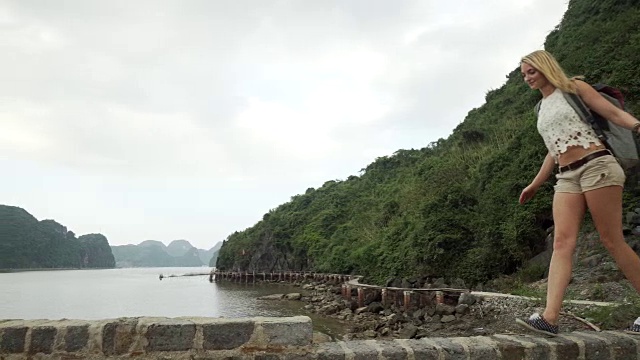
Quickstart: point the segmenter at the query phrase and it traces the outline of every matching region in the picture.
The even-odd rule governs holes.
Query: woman
[[[576,93],[589,108],[615,123],[640,134],[640,121],[610,103],[588,84],[576,78],[568,78],[554,57],[546,51],[535,51],[521,59],[521,74],[530,88],[541,92],[543,97],[539,109],[537,127],[549,151],[533,181],[522,192],[519,199],[521,204],[531,199],[539,188],[551,175],[556,163],[559,167],[553,202],[554,242],[549,271],[546,307],[542,314],[535,313],[527,320],[516,319],[517,323],[533,331],[552,336],[558,333],[558,319],[565,291],[571,278],[572,261],[581,222],[588,207],[600,237],[600,241],[613,257],[619,267],[635,289],[640,293],[640,259],[624,240],[622,226],[622,193],[625,176],[622,168],[598,138],[592,128],[581,119],[564,97],[562,92]],[[638,318],[628,331],[640,334],[640,318]]]

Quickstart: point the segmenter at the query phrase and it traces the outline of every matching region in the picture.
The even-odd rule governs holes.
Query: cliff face
[[[101,234],[89,234],[78,237],[84,251],[83,263],[85,267],[96,268],[115,268],[115,260],[107,239]]]
[[[486,92],[486,104],[472,110],[448,138],[433,142],[420,149],[398,150],[391,156],[380,157],[346,180],[329,180],[317,189],[311,188],[268,213],[252,227],[232,234],[226,239],[219,253],[216,266],[223,270],[305,270],[332,273],[356,273],[367,276],[374,281],[383,281],[386,277],[445,276],[459,277],[471,283],[484,282],[501,274],[514,272],[531,258],[543,250],[546,231],[552,224],[551,204],[553,189],[551,182],[542,186],[533,200],[524,206],[518,204],[519,193],[534,177],[547,151],[537,131],[533,109],[541,94],[526,88],[515,58],[514,67],[503,86]],[[603,82],[623,90],[631,113],[640,114],[640,74],[637,61],[639,50],[640,2],[630,0],[611,1],[571,0],[562,21],[546,38],[545,47],[557,57],[569,75],[584,75],[589,83]],[[624,200],[625,208],[634,209],[640,202],[640,190],[636,181],[628,180]]]
[[[76,238],[75,234],[64,226],[52,220],[45,220],[39,221],[25,210],[18,207],[0,205],[0,268],[14,269],[29,268],[112,268],[115,264],[107,239],[101,234],[86,235]]]

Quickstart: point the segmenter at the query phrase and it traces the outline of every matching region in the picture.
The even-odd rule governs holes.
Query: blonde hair
[[[577,93],[577,87],[575,83],[575,79],[583,79],[583,76],[568,77],[556,59],[548,52],[544,50],[537,50],[525,56],[521,60],[521,64],[524,63],[530,65],[543,74],[550,83],[555,87],[565,92],[572,93]]]

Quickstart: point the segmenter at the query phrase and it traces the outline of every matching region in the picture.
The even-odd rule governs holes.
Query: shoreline
[[[362,307],[358,307],[357,294],[353,293],[350,300],[346,297],[341,283],[302,280],[287,284],[300,288],[300,293],[276,294],[271,296],[257,298],[266,301],[282,301],[301,302],[303,311],[309,316],[337,320],[345,324],[345,331],[339,336],[331,336],[331,341],[368,340],[379,339],[389,340],[396,339],[416,339],[432,337],[455,337],[526,334],[528,332],[516,324],[515,318],[526,318],[534,312],[541,311],[544,305],[540,299],[509,295],[501,296],[493,296],[489,293],[467,291],[457,299],[439,303],[434,292],[423,306],[413,306],[406,310],[403,304],[395,302],[383,306],[380,292],[373,292],[365,299]],[[594,330],[570,314],[611,304],[598,302],[588,303],[567,301],[563,307],[565,312],[560,319],[561,332],[590,331]],[[278,285],[285,282],[265,282],[269,284]]]

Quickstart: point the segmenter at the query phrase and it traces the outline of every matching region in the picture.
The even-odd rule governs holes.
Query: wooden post
[[[411,308],[412,297],[413,291],[405,291],[403,292],[404,296],[403,302],[404,304],[404,308],[405,312],[407,312],[412,309]]]
[[[364,292],[364,288],[359,288],[357,289],[358,299],[358,307],[363,307],[364,305],[364,300],[365,296]]]
[[[444,292],[442,291],[436,291],[436,304],[444,304]]]
[[[388,289],[384,288],[382,288],[381,293],[382,293],[381,296],[382,299],[381,300],[383,307],[387,307],[388,303]]]

